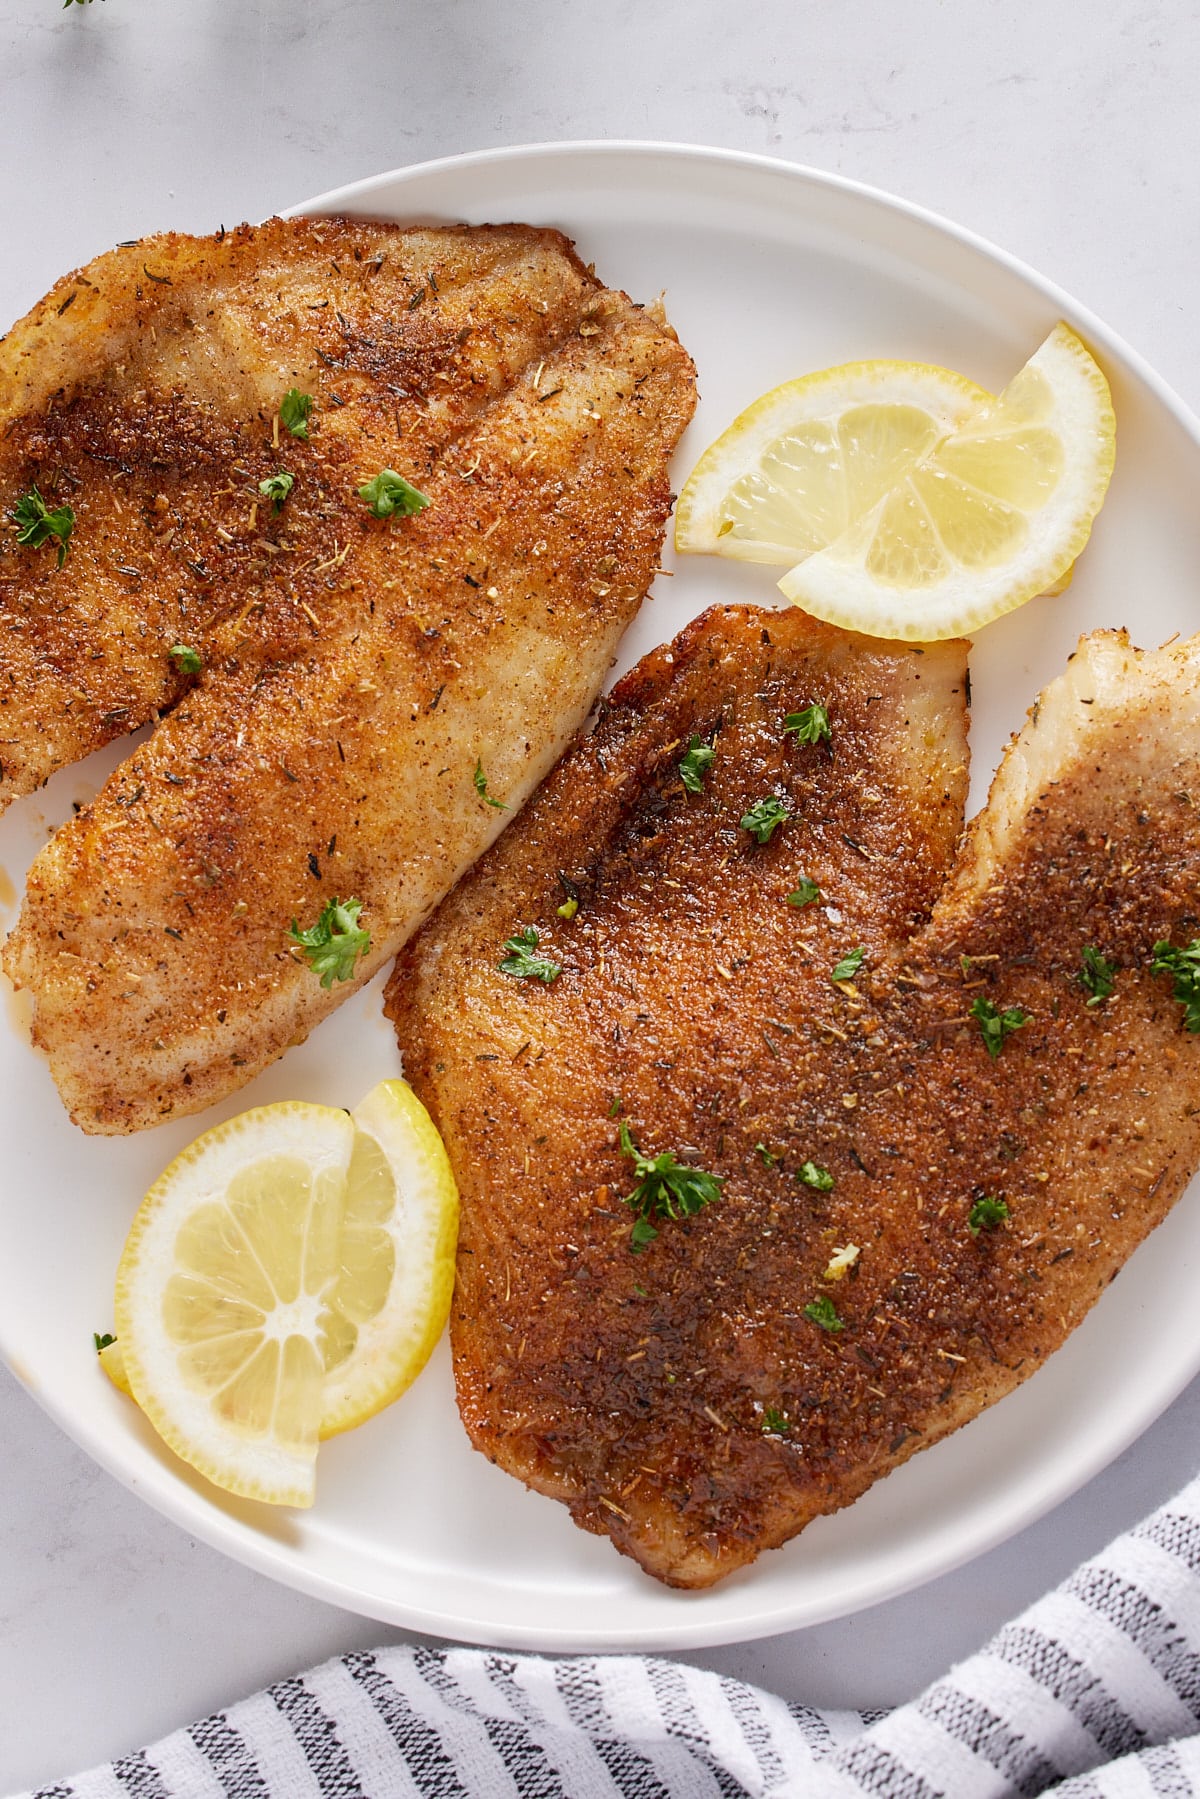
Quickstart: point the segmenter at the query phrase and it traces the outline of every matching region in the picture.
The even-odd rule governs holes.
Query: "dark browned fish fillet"
[[[695,402],[692,366],[668,326],[595,281],[559,233],[514,227],[413,230],[338,219],[273,223],[213,240],[159,238],[101,259],[59,286],[2,346],[12,397],[0,443],[0,508],[35,481],[53,504],[69,499],[78,517],[65,564],[4,534],[0,557],[0,751],[9,795],[26,791],[60,763],[173,707],[98,796],[37,858],[3,966],[35,996],[34,1029],[72,1116],[88,1131],[126,1131],[204,1107],[249,1079],[379,968],[523,802],[586,714],[656,567],[669,501],[667,460]],[[291,919],[310,926],[329,898],[359,898],[372,945],[351,979],[326,990],[288,942]],[[414,482],[431,503],[413,519],[372,517],[356,488],[384,466]],[[275,411],[291,385],[316,397],[308,442],[280,431]],[[281,512],[258,493],[258,482],[282,466],[297,478]],[[167,652],[180,642],[202,653],[201,677],[184,681]]]
[[[465,1220],[453,1325],[459,1404],[475,1445],[672,1585],[705,1586],[786,1539],[1006,1393],[1057,1347],[1184,1186],[1200,1155],[1200,1041],[1184,1032],[1170,981],[1149,971],[1155,942],[1187,943],[1200,915],[1200,640],[1141,658],[1118,633],[1093,636],[1038,703],[951,869],[964,775],[961,645],[913,652],[849,639],[803,616],[711,613],[623,682],[596,734],[567,757],[523,816],[400,958],[389,999],[410,1076],[443,1127],[463,1190]],[[720,1199],[631,1254],[633,1168],[617,1141],[622,1119],[647,1157],[666,1151],[725,1178]],[[495,968],[506,936],[531,923],[562,972],[550,985],[504,978]],[[764,791],[787,797],[793,818],[758,848],[737,821]],[[674,771],[690,737],[718,732],[705,793],[686,795]],[[829,707],[829,748],[784,741],[783,716],[817,699]],[[972,1004],[1029,1013],[992,1060]],[[1085,945],[1118,968],[1114,992],[1098,1005],[1080,980]],[[821,883],[822,903],[787,905],[802,873]],[[561,921],[559,870],[579,888],[578,915]],[[837,987],[831,970],[862,945],[861,973]],[[834,1177],[826,1192],[801,1179],[805,1163]]]

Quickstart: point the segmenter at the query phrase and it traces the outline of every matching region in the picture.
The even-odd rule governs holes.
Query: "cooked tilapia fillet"
[[[955,859],[952,848],[962,794],[962,650],[859,644],[803,617],[711,613],[619,686],[600,729],[567,756],[530,808],[405,950],[388,996],[410,1076],[442,1125],[463,1191],[464,1227],[452,1327],[460,1407],[475,1445],[672,1585],[704,1587],[788,1538],[1008,1392],[1058,1346],[1181,1191],[1200,1157],[1200,1040],[1186,1033],[1170,979],[1149,972],[1155,942],[1188,942],[1200,912],[1200,640],[1142,656],[1116,632],[1091,636],[1034,708]],[[724,1177],[720,1199],[689,1219],[658,1220],[658,1240],[631,1254],[633,1168],[617,1137],[623,1120],[646,1157],[665,1152]],[[549,986],[497,973],[500,944],[527,923],[563,971]],[[792,820],[758,848],[737,822],[764,791],[790,799]],[[784,743],[782,717],[816,699],[829,707],[830,746]],[[1030,1014],[992,1060],[971,1006],[979,1000]],[[674,772],[690,738],[717,732],[704,794],[686,795]],[[1097,1003],[1080,979],[1085,945],[1118,969],[1112,996]],[[866,949],[859,975],[835,986],[831,970],[858,945]],[[579,888],[578,915],[561,921],[559,870]],[[821,902],[788,906],[801,874],[820,882]],[[834,1177],[826,1192],[800,1178],[805,1163]]]
[[[128,676],[126,723],[173,700],[174,710],[33,863],[20,920],[3,953],[6,972],[35,995],[34,1030],[72,1117],[88,1131],[124,1132],[209,1105],[268,1064],[386,961],[533,790],[587,712],[655,569],[670,500],[665,464],[694,404],[692,365],[667,326],[591,279],[558,234],[517,228],[412,232],[345,222],[266,226],[260,253],[282,238],[303,248],[292,292],[289,257],[260,256],[265,315],[254,323],[252,264],[245,266],[247,324],[221,299],[211,355],[196,319],[167,331],[166,380],[189,384],[171,400],[205,444],[151,438],[135,480],[164,488],[176,535],[158,546],[119,469],[75,454],[103,402],[80,390],[81,437],[55,453],[79,479],[72,550],[60,574],[48,552],[4,552],[20,571],[19,642],[31,646],[11,685],[25,692],[20,742],[31,770],[40,704],[62,755],[76,754],[113,728],[91,703],[77,729],[59,728],[53,683],[33,684],[67,608],[78,648],[61,647],[68,682],[94,654],[97,686]],[[360,899],[372,946],[349,980],[326,990],[288,942],[291,920],[310,926],[331,897]],[[357,484],[386,464],[415,482],[431,503],[413,518],[376,519],[357,496]],[[129,596],[118,628],[93,581],[107,555],[143,568],[158,611]],[[291,383],[317,395],[311,442],[272,439],[272,412]],[[175,240],[138,249],[147,268],[183,286],[188,252]],[[201,648],[205,671],[181,693],[164,652],[178,640]],[[282,464],[297,482],[279,516],[256,494],[259,477]],[[282,307],[314,308],[275,344],[266,316]],[[105,380],[117,383],[126,341],[112,324]],[[131,436],[155,408],[121,389]],[[190,384],[191,363],[209,358],[216,368],[211,388]],[[336,271],[352,271],[353,298],[336,290]],[[199,279],[187,316],[214,295]],[[200,266],[227,250],[192,245]],[[25,461],[15,485],[52,463]],[[41,425],[60,429],[56,404]]]
[[[69,503],[77,520],[63,568],[51,548],[31,549],[0,529],[0,807],[97,746],[130,732],[176,701],[188,685],[167,652],[179,642],[200,650],[213,672],[309,657],[338,625],[361,551],[378,556],[380,533],[353,492],[359,482],[387,465],[421,485],[437,458],[495,400],[578,330],[586,307],[602,292],[559,234],[518,227],[408,231],[360,220],[276,220],[206,239],[164,234],[105,254],[63,281],[0,341],[0,515],[35,483],[50,507]],[[316,397],[317,410],[307,443],[277,426],[276,409],[291,386]],[[282,466],[297,475],[297,489],[279,516],[257,485]]]

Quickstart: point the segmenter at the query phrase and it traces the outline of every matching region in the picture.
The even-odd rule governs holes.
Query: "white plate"
[[[1095,1473],[1150,1423],[1200,1367],[1194,1303],[1200,1264],[1200,1194],[1189,1192],[1062,1351],[1016,1394],[874,1487],[862,1500],[708,1594],[671,1593],[470,1450],[455,1414],[445,1346],[402,1405],[321,1451],[318,1502],[310,1514],[283,1514],[221,1497],[168,1454],[97,1369],[90,1334],[111,1324],[111,1274],[142,1190],[201,1125],[186,1121],[128,1140],[87,1139],[67,1122],[45,1069],[19,1031],[19,1003],[8,994],[10,1022],[0,1022],[0,1141],[4,1146],[0,1225],[0,1352],[32,1393],[90,1454],[187,1531],[286,1583],[365,1614],[432,1633],[513,1647],[567,1650],[688,1647],[751,1638],[849,1613],[947,1571],[1032,1521]],[[1038,687],[1060,670],[1080,629],[1125,624],[1143,646],[1194,628],[1200,551],[1200,428],[1155,376],[1097,321],[1034,274],[967,234],[887,197],[818,173],[755,157],[679,147],[603,144],[535,147],[454,158],[363,182],[298,209],[419,220],[521,220],[564,227],[608,282],[646,300],[665,289],[670,316],[698,364],[703,404],[677,459],[681,479],[701,449],[750,398],[794,374],[842,361],[883,355],[945,363],[996,389],[1064,316],[1095,348],[1113,382],[1119,455],[1109,498],[1069,594],[1025,608],[986,630],[973,657],[975,800]],[[205,1123],[282,1096],[351,1104],[377,1079],[400,1071],[375,984]],[[691,558],[658,587],[625,641],[625,666],[713,600],[774,600],[770,571]],[[0,823],[0,921],[12,918],[24,868],[47,834],[119,759],[115,750],[59,777]]]

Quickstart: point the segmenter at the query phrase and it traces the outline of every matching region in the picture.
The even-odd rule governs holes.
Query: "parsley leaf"
[[[865,947],[859,946],[845,955],[833,968],[830,978],[833,983],[849,981],[859,972],[865,955]]]
[[[1002,1012],[989,1000],[982,996],[977,996],[970,1009],[970,1015],[978,1021],[985,1046],[990,1057],[994,1060],[999,1057],[1006,1037],[1030,1023],[1031,1015],[1019,1006],[1006,1009]]]
[[[806,1159],[796,1177],[800,1181],[819,1191],[826,1192],[832,1190],[835,1184],[835,1178],[827,1169]]]
[[[978,1237],[982,1230],[994,1230],[1010,1216],[1010,1208],[1003,1199],[989,1196],[981,1196],[974,1201],[968,1216],[968,1227],[972,1236]]]
[[[272,501],[274,512],[279,512],[290,494],[295,483],[295,476],[288,471],[282,469],[267,477],[259,483],[259,493]]]
[[[761,1142],[757,1142],[754,1147],[765,1167],[770,1168],[780,1160],[780,1155],[770,1150],[768,1146]]]
[[[52,541],[57,547],[57,567],[61,568],[66,558],[75,522],[74,509],[66,505],[54,510],[49,508],[36,485],[32,485],[27,493],[18,500],[8,515],[16,528],[17,543],[37,547]]]
[[[477,759],[477,763],[472,777],[474,786],[478,794],[490,806],[496,809],[505,810],[509,809],[507,805],[488,794],[487,789],[488,783],[482,767],[481,759]]]
[[[687,752],[678,764],[678,771],[683,785],[689,793],[698,794],[703,791],[704,776],[715,757],[715,749],[696,736],[691,736]]]
[[[811,904],[821,897],[821,891],[818,885],[807,876],[801,876],[798,881],[796,889],[787,896],[787,903],[792,906],[801,907]]]
[[[195,648],[181,644],[175,644],[168,652],[169,657],[174,661],[179,672],[190,675],[199,674],[203,666],[201,654]]]
[[[117,1339],[114,1334],[108,1333],[101,1334],[93,1332],[93,1339],[97,1355],[104,1349],[116,1343]]]
[[[314,407],[314,400],[312,396],[293,387],[285,395],[279,406],[279,416],[282,423],[292,436],[305,441],[309,438],[309,419]]]
[[[577,896],[572,895],[556,908],[556,915],[568,922],[574,918],[579,909],[579,900]],[[493,801],[488,803],[497,804]]]
[[[533,954],[539,942],[539,933],[534,926],[523,928],[504,943],[506,956],[498,965],[499,971],[513,978],[534,978],[549,986],[561,972],[561,966],[550,959]]]
[[[765,1405],[762,1412],[761,1429],[764,1434],[777,1435],[784,1435],[790,1430],[790,1423],[785,1414],[770,1405]]]
[[[644,1158],[625,1123],[620,1124],[620,1140],[622,1152],[633,1159],[637,1185],[623,1200],[637,1215],[631,1234],[631,1251],[639,1254],[659,1235],[654,1219],[690,1217],[721,1197],[720,1189],[726,1179],[688,1165],[680,1164],[671,1152],[664,1152],[653,1158]]]
[[[1184,1026],[1191,1033],[1200,1032],[1200,939],[1193,939],[1191,943],[1181,948],[1173,946],[1166,940],[1157,941],[1153,947],[1153,957],[1150,967],[1152,975],[1169,974],[1173,977],[1173,998],[1185,1007]]]
[[[827,742],[831,741],[831,730],[827,710],[823,704],[814,702],[801,710],[786,716],[783,727],[784,733],[793,733],[798,744],[816,744],[822,740]]]
[[[358,494],[377,518],[386,518],[398,513],[402,516],[412,516],[429,504],[428,498],[395,471],[385,468],[359,487]]]
[[[833,1333],[840,1332],[844,1327],[844,1323],[839,1316],[831,1299],[826,1295],[822,1294],[803,1308],[803,1316],[824,1330]]]
[[[1109,963],[1093,946],[1084,946],[1081,952],[1082,969],[1077,978],[1080,984],[1091,996],[1087,1002],[1088,1006],[1099,1005],[1111,995],[1115,986],[1116,965]]]
[[[321,987],[329,989],[334,982],[352,978],[358,957],[370,951],[370,933],[358,924],[363,902],[353,898],[343,902],[336,898],[325,905],[315,925],[304,931],[299,930],[297,919],[293,918],[289,935],[302,949],[312,971],[319,975]]]
[[[740,820],[740,828],[754,837],[759,845],[767,844],[776,829],[785,824],[791,816],[791,809],[775,795],[768,795],[754,803]]]

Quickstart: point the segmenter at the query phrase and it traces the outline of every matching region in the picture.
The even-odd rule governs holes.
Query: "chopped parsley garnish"
[[[117,1339],[114,1334],[108,1333],[101,1334],[93,1332],[93,1339],[97,1355],[104,1349],[116,1343]]]
[[[806,1160],[802,1165],[796,1178],[805,1184],[819,1191],[826,1192],[832,1190],[835,1184],[835,1179],[828,1169]]]
[[[776,829],[785,824],[790,816],[790,808],[776,796],[768,795],[754,803],[740,820],[740,828],[752,835],[760,846],[766,844]]]
[[[1098,1005],[1108,998],[1114,990],[1117,966],[1108,962],[1093,946],[1084,946],[1081,952],[1082,968],[1077,978],[1081,986],[1089,993],[1088,1006]]]
[[[770,1150],[768,1146],[761,1142],[757,1142],[754,1147],[765,1167],[772,1168],[780,1159],[780,1155]]]
[[[972,1205],[968,1217],[968,1227],[972,1236],[978,1236],[982,1230],[994,1230],[1010,1216],[1010,1208],[1003,1199],[989,1196],[983,1196],[976,1199]]]
[[[352,978],[358,957],[370,949],[370,934],[358,924],[363,902],[352,898],[343,902],[335,898],[325,905],[315,925],[304,931],[299,930],[297,919],[293,918],[289,935],[302,949],[312,971],[318,975],[323,988],[331,988],[334,982]]]
[[[671,1152],[664,1152],[653,1158],[644,1158],[625,1122],[620,1124],[620,1140],[622,1152],[633,1159],[636,1185],[623,1202],[637,1214],[632,1230],[630,1247],[633,1253],[641,1253],[659,1234],[653,1219],[691,1217],[721,1197],[720,1190],[725,1178],[679,1162]]]
[[[179,672],[191,675],[200,674],[203,665],[201,654],[195,648],[181,644],[171,646],[168,655],[174,661]]]
[[[796,889],[787,896],[787,904],[798,907],[806,906],[821,898],[821,891],[818,885],[807,876],[802,876],[799,880]]]
[[[715,757],[715,749],[696,736],[691,736],[687,752],[678,764],[678,771],[683,785],[689,793],[698,794],[703,791],[704,776]]]
[[[1191,943],[1181,948],[1173,946],[1166,939],[1154,943],[1151,970],[1153,975],[1168,974],[1173,977],[1173,998],[1185,1007],[1184,1026],[1191,1033],[1200,1032],[1200,939],[1193,939]]]
[[[68,504],[51,511],[36,485],[32,485],[27,493],[18,500],[8,515],[16,528],[17,540],[19,544],[37,547],[52,541],[57,547],[57,567],[61,568],[66,558],[75,522],[75,513]]]
[[[790,1430],[790,1423],[785,1414],[770,1405],[765,1405],[762,1412],[761,1427],[763,1434],[778,1435],[784,1435]]]
[[[498,965],[499,971],[513,978],[533,978],[550,985],[561,972],[561,966],[552,960],[534,954],[539,942],[539,933],[535,927],[527,925],[506,941],[503,947],[507,953]]]
[[[274,511],[279,512],[288,498],[295,483],[295,476],[288,471],[282,469],[267,477],[259,483],[259,493],[272,502]]]
[[[824,1330],[833,1333],[839,1332],[844,1328],[844,1324],[830,1298],[826,1295],[820,1295],[804,1307],[803,1316]]]
[[[1006,1037],[1030,1023],[1031,1015],[1019,1006],[998,1010],[994,1003],[982,996],[977,996],[970,1009],[970,1015],[978,1021],[982,1037],[989,1055],[993,1060],[999,1057]]]
[[[285,395],[279,406],[279,416],[282,423],[292,436],[306,441],[309,436],[308,422],[314,407],[314,400],[312,396],[293,387]]]
[[[865,955],[865,947],[859,946],[845,955],[833,968],[830,978],[833,983],[849,981],[859,972]]]
[[[579,909],[579,899],[573,895],[556,908],[556,915],[568,922],[574,918]],[[497,802],[492,801],[488,803],[496,804]]]
[[[814,702],[801,710],[786,716],[783,728],[785,734],[794,733],[798,744],[815,744],[822,741],[831,741],[831,730],[827,711],[824,705]]]
[[[607,1113],[607,1117],[612,1118],[618,1117],[622,1109],[622,1097],[617,1093],[613,1098]]]
[[[386,518],[396,514],[407,517],[415,514],[429,504],[428,498],[404,478],[392,470],[385,468],[358,488],[358,494],[377,518]]]
[[[487,791],[488,782],[480,758],[477,762],[473,775],[473,783],[478,794],[490,806],[496,809],[505,810],[509,809],[506,804],[489,795]]]

